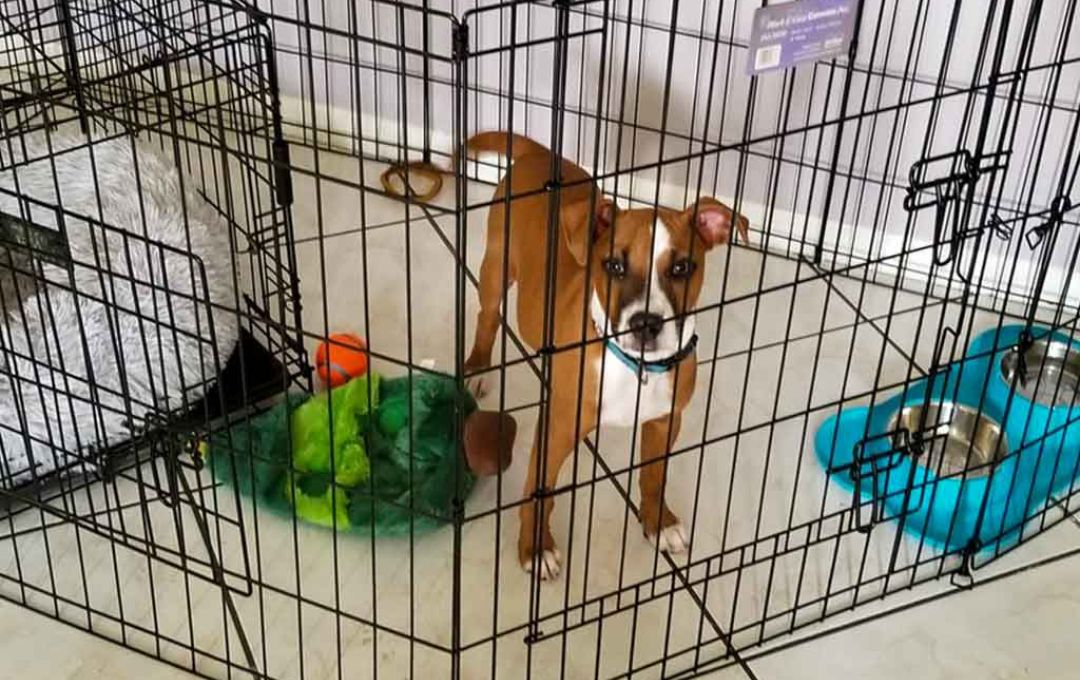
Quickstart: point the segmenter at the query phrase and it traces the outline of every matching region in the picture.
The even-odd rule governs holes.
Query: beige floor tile
[[[8,603],[0,603],[0,620],[4,621],[4,633],[0,638],[0,655],[3,659],[3,672],[6,677],[31,679],[42,678],[81,678],[97,680],[140,680],[147,678],[166,680],[180,680],[196,677],[191,674],[107,642],[65,625]]]
[[[956,679],[1001,678],[1036,678],[1048,680],[1075,678],[1080,656],[1067,622],[1080,615],[1080,600],[1076,595],[1078,573],[1075,557],[904,611],[750,662],[759,677],[804,680],[845,677]]]

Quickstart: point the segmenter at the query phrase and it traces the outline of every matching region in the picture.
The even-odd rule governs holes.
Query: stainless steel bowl
[[[999,423],[971,407],[946,401],[925,406],[918,404],[904,407],[891,419],[890,430],[896,430],[893,445],[899,447],[905,445],[905,436],[901,430],[906,430],[910,433],[922,432],[925,452],[918,462],[941,477],[955,475],[968,471],[968,477],[990,474],[993,465],[1008,453],[1007,439]],[[924,422],[922,416],[925,411],[926,415]]]
[[[1010,387],[1016,375],[1016,391],[1030,401],[1047,406],[1072,405],[1078,402],[1077,390],[1080,386],[1080,353],[1071,348],[1068,343],[1051,340],[1040,340],[1033,343],[1023,354],[1023,362],[1019,361],[1022,355],[1015,349],[1006,353],[1002,359],[1000,367],[1002,377]]]

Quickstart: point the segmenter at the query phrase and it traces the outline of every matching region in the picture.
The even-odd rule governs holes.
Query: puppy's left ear
[[[613,226],[617,209],[615,203],[610,198],[597,194],[595,204],[586,199],[573,201],[563,205],[560,212],[561,226],[567,248],[579,265],[584,266],[587,262],[590,245],[595,242]]]
[[[740,236],[745,243],[749,243],[748,228],[748,219],[743,215],[735,215],[731,208],[711,197],[702,197],[697,202],[684,210],[684,214],[696,230],[706,248],[710,249],[714,246],[730,242],[733,223]]]

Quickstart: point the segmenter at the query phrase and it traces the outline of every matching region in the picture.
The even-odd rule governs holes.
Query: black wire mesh
[[[88,148],[135,134],[164,150],[228,224],[235,298],[223,305],[244,331],[235,354],[214,360],[207,398],[180,409],[131,404],[143,420],[129,442],[76,456],[77,471],[5,491],[3,596],[208,677],[689,677],[730,665],[752,678],[754,657],[1077,552],[1076,540],[1053,527],[1073,513],[1077,461],[1060,442],[1073,436],[1075,389],[1066,370],[1034,380],[999,378],[1002,352],[1025,353],[1048,333],[1065,343],[1076,341],[1080,76],[1076,2],[860,2],[857,37],[848,57],[757,77],[744,75],[754,4],[735,2],[357,0],[349,3],[192,1],[3,3],[3,160],[31,135],[77,128]],[[561,290],[555,218],[533,254],[544,279],[514,293],[505,257],[486,275],[498,281],[496,337],[487,366],[469,365],[486,239],[511,237],[508,207],[537,197],[552,210],[571,198],[578,185],[555,178],[507,197],[492,190],[513,168],[503,158],[454,155],[473,134],[512,129],[580,165],[621,208],[682,209],[712,195],[749,220],[751,237],[712,251],[695,306],[696,358],[691,399],[661,450],[666,477],[660,501],[681,517],[690,546],[679,556],[658,550],[641,536],[639,483],[650,472],[636,428],[594,427],[591,410],[604,388],[580,379],[559,386],[569,361],[582,375],[597,348],[617,338],[595,332],[583,298],[570,316],[554,312]],[[277,391],[310,388],[307,356],[320,341],[345,328],[364,335],[374,371],[393,377],[445,370],[463,387],[482,376],[491,390],[482,405],[515,416],[523,427],[513,466],[463,497],[449,528],[390,540],[310,526],[214,480],[194,452],[195,442],[262,411]],[[825,419],[862,406],[883,409],[896,394],[929,407],[966,399],[954,379],[978,363],[1010,396],[1000,414],[981,398],[967,406],[1021,433],[1002,460],[976,465],[969,445],[958,469],[933,474],[970,490],[990,478],[1007,492],[945,519],[946,538],[929,538],[925,512],[945,489],[896,462],[932,459],[942,435],[935,421],[857,432],[850,461],[821,466],[814,439]],[[519,568],[519,520],[551,503],[562,574],[548,583]],[[429,201],[406,201],[379,180],[389,163],[404,167],[397,188],[425,180],[408,161],[443,168],[444,190]],[[1051,426],[1021,413],[1020,396],[1043,388],[1071,415]],[[1015,326],[1024,332],[969,354],[981,333]],[[557,462],[550,433],[569,431],[574,451],[559,471]],[[521,329],[522,304],[540,310],[544,330]],[[1016,472],[1032,460],[1061,484]],[[32,262],[44,257],[21,239],[8,248]],[[632,411],[635,426],[644,422],[640,382]],[[523,489],[530,471],[546,482]],[[36,265],[16,272],[41,281]]]

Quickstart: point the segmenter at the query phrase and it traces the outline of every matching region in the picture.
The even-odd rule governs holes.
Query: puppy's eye
[[[614,258],[604,260],[603,265],[605,270],[609,275],[620,278],[626,274],[626,266],[624,261]]]
[[[669,276],[672,278],[681,279],[688,278],[694,271],[695,267],[695,263],[688,259],[682,259],[674,262],[671,266],[669,272]]]

